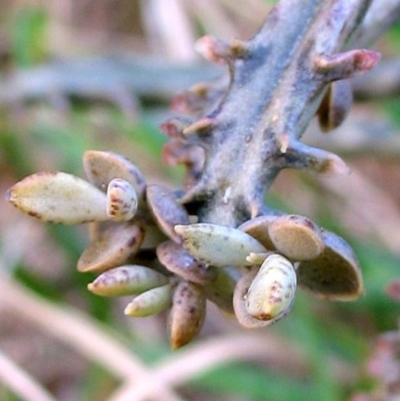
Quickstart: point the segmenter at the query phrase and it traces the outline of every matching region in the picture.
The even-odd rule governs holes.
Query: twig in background
[[[162,0],[145,0],[141,2],[142,8],[143,20],[148,33],[148,37],[153,48],[154,54],[163,54],[170,59],[181,62],[192,62],[199,58],[193,48],[193,43],[195,39],[195,35],[193,31],[193,27],[190,23],[187,15],[184,11],[183,0],[174,0],[166,2]]]
[[[397,22],[400,22],[400,4],[399,0],[373,0],[359,31],[357,33],[355,39],[356,44],[361,47],[370,45],[376,41],[381,35]]]
[[[272,367],[277,367],[283,371],[304,372],[308,369],[305,354],[288,342],[279,339],[267,334],[248,334],[227,335],[202,342],[182,350],[153,367],[153,374],[161,381],[167,383],[171,386],[180,386],[215,367],[232,362],[244,360],[261,361]],[[124,386],[120,387],[112,396],[109,401],[139,401],[143,400],[150,383],[142,382],[138,384],[126,382]]]
[[[144,380],[152,385],[148,387],[146,395],[157,396],[157,400],[164,401],[182,401],[182,399],[160,381],[154,380],[152,374],[134,354],[128,348],[116,340],[116,336],[112,337],[108,334],[108,329],[95,322],[88,316],[66,307],[61,308],[42,298],[25,288],[3,273],[4,266],[0,265],[1,278],[0,283],[0,302],[17,314],[32,322],[82,354],[102,365],[109,371],[120,379],[140,382]]]
[[[17,396],[22,398],[25,401],[55,401],[55,400],[48,391],[41,386],[37,381],[5,355],[4,353],[0,352],[0,380],[4,385],[12,390]]]

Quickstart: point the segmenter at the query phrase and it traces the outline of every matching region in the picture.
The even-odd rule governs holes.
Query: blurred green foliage
[[[21,67],[28,67],[34,65],[47,59],[48,55],[48,24],[49,20],[47,12],[44,8],[36,6],[26,6],[18,9],[11,21],[11,51],[15,64]]]

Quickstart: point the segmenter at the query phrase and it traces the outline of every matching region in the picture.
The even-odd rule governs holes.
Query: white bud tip
[[[280,255],[275,254],[267,257],[254,279],[245,298],[245,305],[249,314],[255,318],[261,320],[272,320],[280,317],[286,314],[291,307],[295,293],[297,281],[294,267],[290,261]]]
[[[136,192],[132,185],[127,181],[122,179],[117,178],[110,181],[107,190],[107,214],[111,220],[118,222],[131,220],[135,214],[137,209],[138,201]]]

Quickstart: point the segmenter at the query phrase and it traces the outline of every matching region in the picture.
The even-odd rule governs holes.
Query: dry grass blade
[[[193,46],[195,36],[191,24],[185,11],[181,0],[174,0],[166,2],[163,0],[147,0],[142,2],[143,17],[148,37],[152,43],[154,51],[161,54],[165,54],[170,58],[177,61],[190,62],[196,59],[197,55],[194,53]]]
[[[177,386],[217,366],[239,360],[258,360],[286,371],[293,372],[306,371],[308,368],[304,354],[299,349],[284,341],[266,333],[254,335],[247,333],[243,334],[215,338],[174,353],[174,355],[159,364],[153,371],[153,378],[170,386]],[[152,383],[141,382],[140,385],[128,382],[110,397],[109,401],[138,401],[143,400],[148,387]]]
[[[26,372],[12,361],[7,356],[0,352],[0,380],[24,401],[56,401],[47,390],[40,386],[38,382]]]
[[[152,396],[159,401],[183,401],[180,397],[174,393],[155,377],[129,349],[108,334],[108,329],[93,321],[89,316],[85,316],[65,306],[61,309],[24,288],[2,273],[0,279],[0,303],[11,309],[17,314],[30,321],[58,339],[72,347],[81,354],[105,367],[109,371],[116,376],[131,383],[147,383],[148,387],[144,391],[147,399]],[[5,269],[0,264],[0,271]]]

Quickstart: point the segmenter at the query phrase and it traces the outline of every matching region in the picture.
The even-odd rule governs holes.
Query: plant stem
[[[217,109],[206,116],[210,123],[207,129],[202,128],[191,133],[191,140],[206,148],[206,163],[199,181],[188,191],[183,201],[187,203],[199,201],[198,212],[200,220],[234,227],[266,210],[263,204],[264,195],[281,169],[289,167],[312,169],[323,172],[330,167],[330,160],[323,154],[298,142],[318,107],[327,85],[333,80],[343,78],[339,76],[332,78],[330,69],[323,71],[317,67],[318,57],[330,57],[344,50],[367,10],[372,0],[312,0],[305,2],[297,0],[282,0],[270,13],[264,25],[254,38],[240,45],[245,55],[229,59],[231,78],[229,90]]]

